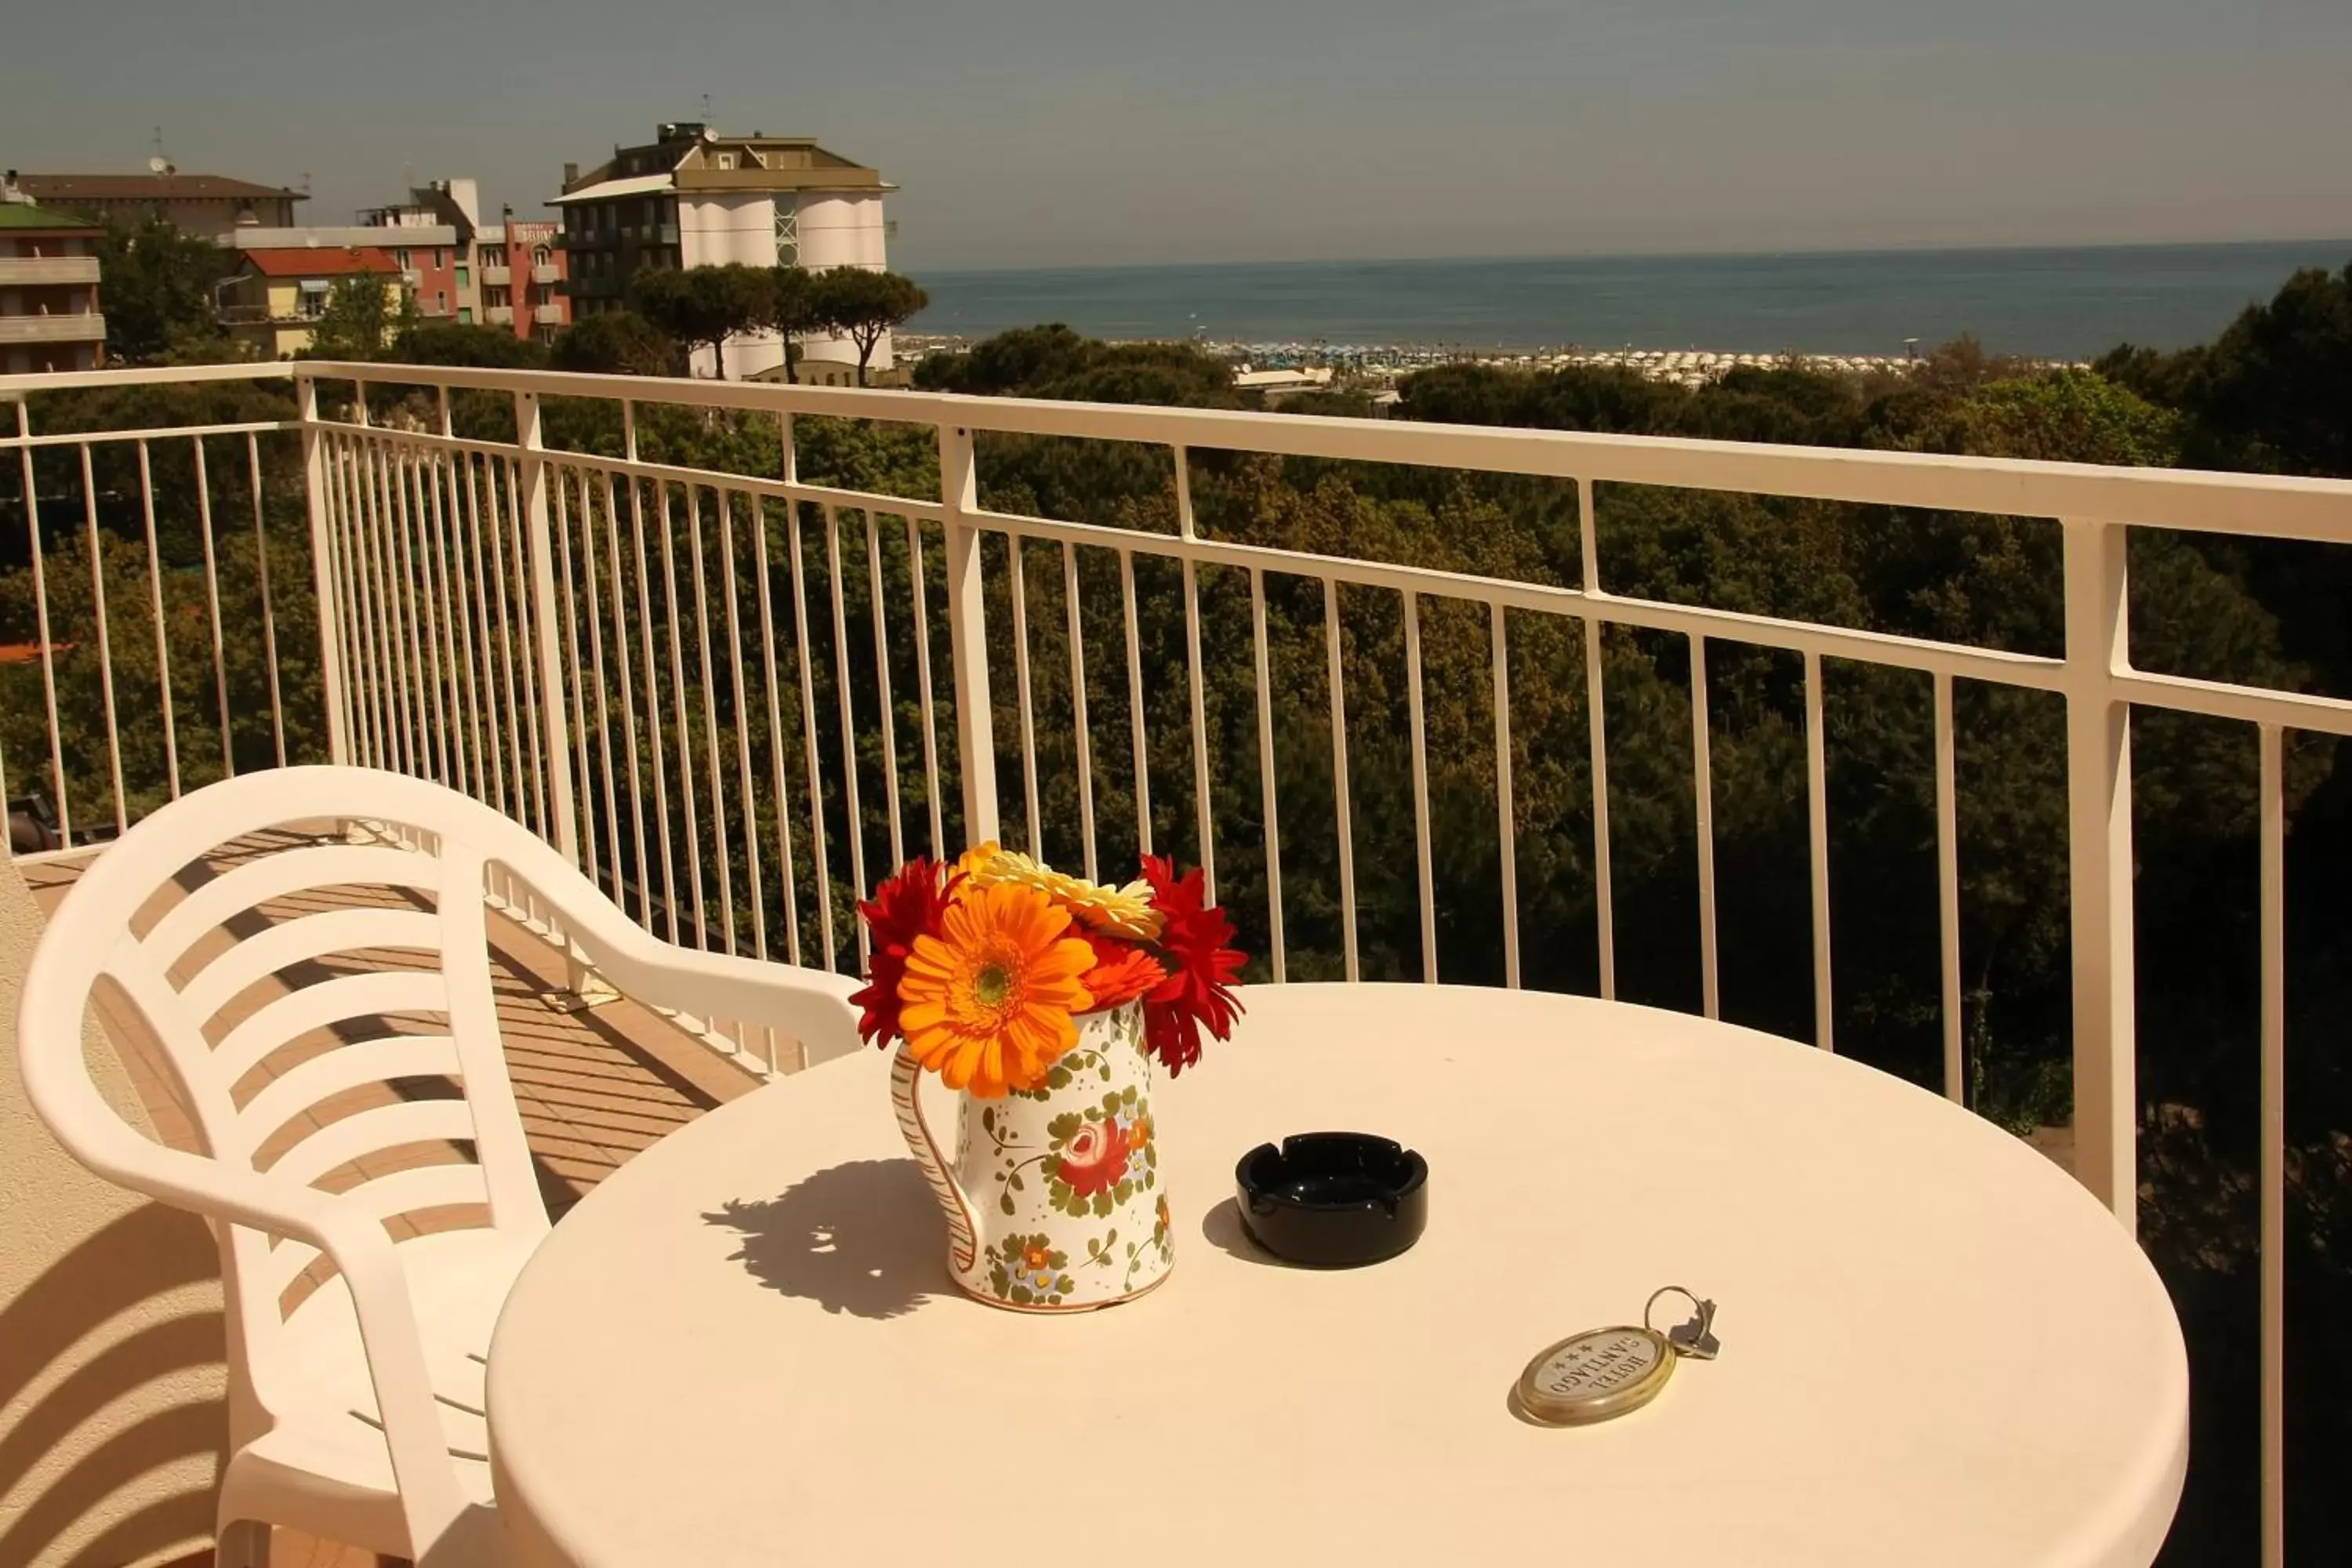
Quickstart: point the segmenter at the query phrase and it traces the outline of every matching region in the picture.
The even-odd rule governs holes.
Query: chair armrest
[[[643,935],[642,942],[600,950],[592,934],[582,931],[574,935],[596,968],[618,990],[632,999],[694,1016],[774,1028],[800,1043],[811,1063],[851,1053],[858,1047],[858,1009],[847,1000],[861,983],[830,972],[685,949]]]

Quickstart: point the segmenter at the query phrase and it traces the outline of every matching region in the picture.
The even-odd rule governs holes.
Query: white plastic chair
[[[23,1077],[33,1106],[71,1154],[113,1182],[220,1221],[230,1344],[230,1447],[221,1490],[222,1568],[265,1547],[269,1522],[438,1568],[495,1560],[495,1517],[482,1408],[489,1332],[514,1277],[549,1226],[504,1063],[491,984],[483,899],[486,872],[497,867],[538,897],[607,983],[639,1002],[778,1029],[820,1059],[855,1048],[856,1017],[844,976],[675,948],[642,931],[556,852],[500,814],[435,784],[371,770],[306,766],[253,774],[206,788],[154,813],[102,854],[71,889],[36,952],[19,1009]],[[209,1155],[168,1150],[125,1123],[100,1096],[81,1054],[83,1012],[100,980],[111,981],[153,1031],[177,1071]],[[320,820],[389,826],[384,843],[310,842],[261,855],[202,884],[138,932],[133,919],[191,863],[252,833]],[[249,934],[179,984],[172,974],[201,936],[266,902],[313,889],[402,889],[404,903],[309,913]],[[433,952],[439,966],[341,973],[269,1001],[210,1040],[205,1026],[250,984],[308,961],[373,947]],[[446,1017],[446,1033],[394,1033],[337,1046],[292,1066],[240,1100],[234,1092],[273,1052],[308,1032],[351,1020],[423,1012]],[[402,1100],[327,1121],[262,1166],[262,1145],[323,1100],[356,1088],[421,1077],[456,1079],[463,1098]],[[478,1163],[415,1164],[331,1194],[313,1183],[383,1150],[446,1141],[471,1145]],[[487,1205],[488,1223],[394,1241],[384,1220],[445,1205]],[[334,1275],[287,1311],[280,1300],[322,1256]]]

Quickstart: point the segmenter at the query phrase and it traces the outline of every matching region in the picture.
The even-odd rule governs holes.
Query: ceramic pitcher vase
[[[1172,1265],[1172,1244],[1151,1103],[1151,1059],[1145,1049],[1139,1002],[1078,1017],[1078,1039],[1038,1089],[991,1100],[959,1094],[959,1140],[952,1163],[943,1155],[917,1098],[919,1067],[902,1047],[894,1065],[891,1092],[901,1130],[948,1217],[950,1268],[959,1287],[987,1303],[1015,1310],[1057,1312],[1101,1308],[1141,1294],[1160,1281]]]

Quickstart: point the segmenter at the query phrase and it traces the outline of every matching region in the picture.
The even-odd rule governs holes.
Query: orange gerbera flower
[[[968,889],[942,915],[940,936],[917,936],[899,986],[899,1025],[908,1047],[922,1066],[939,1071],[946,1084],[984,1099],[1001,1098],[1008,1089],[1033,1089],[1077,1037],[1072,1016],[1093,1005],[1081,979],[1096,961],[1087,942],[1069,935],[1070,915],[1035,889],[1008,884]]]

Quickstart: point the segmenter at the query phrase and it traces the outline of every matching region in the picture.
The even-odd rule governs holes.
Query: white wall
[[[736,263],[764,267],[776,265],[775,232],[776,203],[794,200],[789,194],[684,195],[678,198],[680,261],[684,267]],[[879,193],[808,193],[798,197],[799,259],[811,271],[852,265],[878,270],[887,267],[884,198]],[[778,371],[784,360],[780,338],[763,332],[730,342],[725,353],[725,372],[731,380]],[[822,380],[856,365],[856,349],[845,337],[826,334],[804,339],[799,346],[800,358],[814,366],[813,378]],[[887,334],[877,345],[869,368],[885,371],[894,364],[890,339]],[[692,374],[709,378],[718,373],[711,351],[703,348],[694,354]]]
[[[215,1244],[205,1222],[110,1184],[72,1161],[31,1112],[17,1072],[16,1026],[24,970],[44,922],[15,865],[0,852],[0,1568],[110,1568],[170,1561],[211,1542],[215,1489],[226,1439],[224,1325]],[[130,1079],[92,1016],[79,1042],[102,1090],[124,1118],[152,1135]]]

